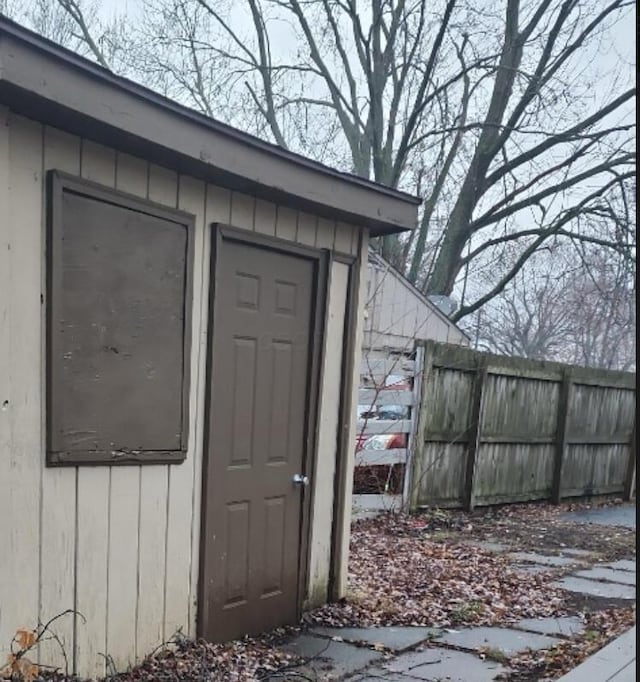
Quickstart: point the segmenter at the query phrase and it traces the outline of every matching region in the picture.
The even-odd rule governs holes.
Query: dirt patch
[[[601,560],[636,559],[636,530],[627,528],[574,522],[561,518],[565,512],[580,509],[592,509],[598,506],[611,506],[616,503],[609,501],[599,505],[591,504],[565,504],[556,506],[544,503],[478,509],[471,514],[460,511],[426,510],[416,517],[423,519],[424,531],[438,534],[439,539],[449,538],[454,541],[462,536],[468,539],[498,542],[512,545],[515,550],[542,552],[549,554],[557,554],[568,548],[578,549],[592,552]]]

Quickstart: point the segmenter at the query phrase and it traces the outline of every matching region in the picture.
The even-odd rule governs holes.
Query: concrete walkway
[[[564,520],[579,523],[585,523],[601,525],[618,526],[630,528],[636,528],[636,507],[629,505],[616,506],[567,512],[559,517]]]

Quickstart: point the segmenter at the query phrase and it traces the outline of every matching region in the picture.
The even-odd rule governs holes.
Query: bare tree
[[[443,0],[430,4],[424,0],[268,0],[140,0],[145,4],[131,67],[140,79],[195,107],[300,152],[390,186],[420,193],[425,199],[420,221],[412,237],[386,237],[381,245],[382,253],[427,294],[452,295],[464,274],[475,293],[453,315],[458,320],[477,311],[508,287],[531,257],[558,237],[570,244],[592,243],[628,258],[635,255],[635,244],[630,242],[629,183],[635,176],[634,69],[620,57],[617,68],[598,69],[595,64],[615,25],[632,19],[634,0],[506,0],[502,3]],[[90,26],[77,11],[82,0],[54,0],[73,18],[76,38],[102,63]],[[500,259],[505,246],[517,254],[511,268],[489,282],[477,273]],[[597,87],[606,78],[607,88]]]
[[[586,366],[630,371],[635,369],[636,346],[635,341],[636,320],[635,269],[633,262],[608,257],[608,253],[592,248],[584,250],[580,259],[566,247],[556,246],[542,259],[536,258],[514,278],[513,282],[484,308],[468,318],[465,323],[480,349],[540,360],[553,360]]]
[[[612,0],[606,3],[571,0],[507,0],[504,10],[449,0],[432,9],[426,2],[372,0],[365,7],[352,0],[246,0],[246,16],[207,0],[156,0],[153,6],[190,13],[204,10],[213,22],[197,40],[244,76],[234,82],[237,98],[257,116],[257,133],[270,135],[275,142],[340,164],[347,149],[351,171],[391,186],[421,191],[426,202],[415,236],[404,242],[388,237],[382,246],[384,255],[429,293],[451,295],[462,269],[494,255],[498,246],[508,242],[521,252],[510,271],[456,313],[458,319],[480,307],[501,291],[535,252],[550,238],[592,239],[585,216],[607,216],[609,223],[599,238],[602,246],[615,248],[628,226],[626,215],[610,210],[615,197],[629,192],[625,181],[635,175],[634,124],[625,120],[636,90],[622,78],[613,81],[610,95],[594,106],[587,100],[593,85],[583,63],[597,53],[597,41],[632,8],[629,0]],[[285,22],[299,34],[293,50],[277,44]]]
[[[129,52],[133,45],[131,40],[126,17],[122,14],[115,14],[107,20],[100,15],[100,0],[29,0],[25,3],[14,0],[0,0],[0,12],[29,27],[44,36],[95,61],[105,68],[126,75],[132,75],[129,60]]]

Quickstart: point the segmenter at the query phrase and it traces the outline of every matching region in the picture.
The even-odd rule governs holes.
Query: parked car
[[[385,450],[389,449],[402,448],[406,447],[406,434],[399,433],[397,434],[379,434],[363,438],[360,446],[355,449],[358,450],[363,449],[372,450]]]
[[[377,411],[376,418],[380,420],[392,420],[409,419],[409,406],[395,405],[383,405],[378,407]]]

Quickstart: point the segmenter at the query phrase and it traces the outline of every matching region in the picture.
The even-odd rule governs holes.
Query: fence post
[[[562,472],[567,442],[567,438],[569,422],[568,415],[570,404],[573,382],[570,370],[565,370],[563,373],[559,396],[557,426],[555,444],[553,477],[552,484],[552,501],[556,504],[560,503],[562,496]]]
[[[470,421],[467,433],[466,460],[463,496],[463,504],[466,511],[473,511],[475,504],[474,493],[477,451],[480,443],[483,413],[484,390],[488,369],[486,365],[478,368],[474,378],[470,410]]]
[[[408,511],[416,510],[418,503],[419,491],[425,452],[425,436],[432,396],[428,394],[429,388],[433,386],[432,378],[434,370],[435,348],[433,341],[425,341],[423,351],[423,361],[420,370],[421,374],[419,392],[417,396],[418,417],[410,460],[411,465],[405,472],[408,490],[407,501]]]
[[[633,428],[629,448],[629,456],[625,478],[624,491],[624,501],[632,501],[635,486],[636,468],[637,453],[636,448],[636,427],[637,417],[634,416]]]
[[[405,464],[402,497],[402,505],[405,512],[411,511],[411,499],[412,495],[411,476],[414,454],[418,440],[418,417],[422,392],[422,379],[424,371],[424,346],[418,343],[414,343],[414,371],[412,391],[412,400],[410,420],[411,420],[411,432],[407,435]]]

